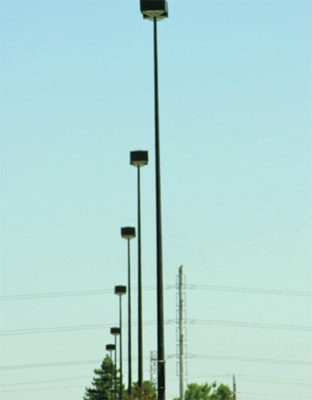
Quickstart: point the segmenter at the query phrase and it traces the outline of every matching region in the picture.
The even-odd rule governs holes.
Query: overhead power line
[[[238,376],[240,380],[245,380],[254,382],[258,382],[271,384],[284,385],[295,385],[312,386],[312,382],[310,380],[297,378],[297,379],[286,377],[279,377],[258,375],[254,375],[236,374],[237,378]],[[91,375],[85,376],[80,376],[64,378],[43,380],[36,381],[18,382],[7,384],[0,384],[0,388],[7,388],[19,386],[39,385],[49,383],[64,382],[68,382],[76,380],[80,380],[91,379]],[[221,374],[213,375],[201,374],[202,375],[194,374],[190,376],[193,378],[205,377],[203,378],[223,378],[228,377],[232,379],[233,373],[229,373],[227,374]]]
[[[192,319],[188,319],[186,322],[190,324],[201,325],[207,325],[226,326],[246,328],[274,329],[281,330],[311,331],[312,331],[312,326],[285,325],[271,324],[250,322],[234,321],[206,320]],[[93,330],[110,328],[113,324],[111,323],[109,324],[93,324],[87,325],[65,326],[54,327],[44,328],[38,328],[20,329],[0,331],[0,336],[22,335],[52,333],[57,333],[75,331]],[[175,324],[177,320],[173,319],[165,320],[165,324]],[[150,320],[152,321],[145,321],[144,324],[145,326],[150,325],[155,325],[156,321]],[[133,325],[137,325],[136,320]]]
[[[250,374],[237,374],[235,375],[242,377],[244,380],[246,376],[248,378],[265,379],[269,379],[277,381],[281,381],[288,382],[292,381],[293,382],[297,382],[297,384],[306,383],[312,384],[311,380],[300,378],[279,377],[273,376],[254,375]]]
[[[260,393],[252,392],[238,392],[239,394],[254,395],[262,397],[262,396],[269,397],[279,398],[279,397],[283,399],[285,398],[289,398],[294,399],[294,396],[292,395],[287,395],[278,393],[278,394],[269,393],[265,393],[259,392]],[[311,400],[312,398],[311,396],[305,396],[299,395],[301,396],[297,396],[301,399],[304,399]]]
[[[41,293],[25,294],[16,295],[0,296],[0,301],[21,300],[35,299],[65,297],[88,296],[94,295],[113,294],[114,292],[112,288],[107,289],[88,290],[74,291],[52,292]],[[145,286],[143,290],[147,291],[155,289],[156,290],[154,286]],[[134,292],[138,288],[133,288]]]
[[[11,390],[13,389],[5,390],[0,390],[0,393],[4,393],[19,392],[23,392],[27,391],[31,392],[36,391],[42,391],[61,390],[66,390],[71,389],[84,388],[80,385],[72,385],[74,386],[69,386],[53,387],[39,388],[19,389]]]
[[[304,366],[302,365],[308,366],[312,365],[312,361],[287,360],[274,359],[270,359],[254,358],[250,357],[230,356],[211,355],[193,354],[188,354],[188,358],[210,359],[218,360],[235,361],[249,362],[262,363],[284,364],[293,365]]]
[[[0,387],[10,387],[12,386],[16,387],[16,386],[35,385],[48,383],[63,382],[67,382],[75,380],[79,380],[90,379],[90,376],[76,376],[78,377],[64,378],[56,379],[44,380],[36,381],[20,382],[16,382],[12,384],[0,384]]]
[[[193,358],[206,359],[212,359],[217,360],[246,362],[259,363],[287,364],[289,365],[308,366],[312,365],[312,362],[308,361],[290,360],[268,359],[234,356],[212,355],[192,354],[188,354],[186,358],[195,359]],[[98,364],[102,362],[102,360],[96,360],[69,361],[45,363],[23,364],[18,365],[14,365],[0,366],[0,370],[4,371],[23,369],[41,368],[56,367],[64,367],[77,365],[94,364]],[[166,359],[172,359],[176,358],[176,354],[170,354],[166,356]],[[134,356],[133,359],[137,359]],[[145,358],[148,359],[147,355]]]
[[[188,319],[187,322],[191,324],[207,325],[230,326],[238,327],[257,328],[270,329],[287,330],[308,331],[312,331],[312,327],[310,326],[287,325],[283,324],[279,325],[280,324],[262,323],[248,322],[236,321],[232,321],[210,320]]]
[[[275,295],[294,296],[301,296],[308,297],[312,296],[312,292],[308,291],[299,291],[287,290],[275,289],[259,288],[237,287],[224,286],[206,285],[190,284],[186,284],[186,289],[197,290],[217,291],[234,292],[246,293],[257,294]]]
[[[39,368],[58,367],[62,367],[78,365],[93,364],[98,364],[102,362],[102,361],[98,359],[99,360],[92,360],[72,361],[58,362],[44,363],[24,364],[16,365],[0,366],[0,370],[6,370],[4,371],[11,370],[26,369]]]
[[[247,378],[243,376],[239,378],[241,379],[241,380],[264,384],[269,385],[273,384],[274,385],[282,385],[282,386],[287,385],[298,386],[300,383],[300,386],[312,386],[312,383],[307,381],[308,382],[297,382],[299,381],[290,382],[268,379],[263,379]]]
[[[88,330],[105,329],[109,328],[115,324],[93,324],[87,325],[65,326],[45,328],[38,328],[24,329],[12,330],[0,331],[0,336],[22,335],[29,334],[34,334],[55,333],[64,332],[79,331]],[[156,325],[156,321],[145,321],[143,325]],[[175,323],[174,319],[164,321],[166,324],[170,324]],[[133,322],[134,327],[138,322]],[[126,322],[122,325],[126,326]]]
[[[306,291],[297,291],[277,289],[254,288],[223,286],[190,284],[186,284],[185,288],[191,290],[218,291],[223,292],[246,293],[251,294],[278,295],[289,296],[312,297],[312,292]],[[88,296],[108,294],[112,294],[114,290],[110,289],[103,289],[74,291],[54,292],[27,294],[0,296],[0,301],[26,300],[35,299],[69,297]],[[147,291],[156,290],[155,286],[145,286],[142,290]],[[176,285],[168,285],[164,288],[167,290],[176,289]],[[134,292],[138,288],[133,288]]]

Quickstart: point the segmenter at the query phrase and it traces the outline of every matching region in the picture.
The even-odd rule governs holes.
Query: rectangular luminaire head
[[[112,329],[111,327],[111,331],[110,329],[111,334],[115,336],[120,335],[120,328],[118,327],[113,327]]]
[[[121,228],[121,234],[122,238],[129,239],[135,238],[136,234],[135,233],[135,228],[133,227],[125,227]]]
[[[137,151],[131,151],[130,154],[130,164],[136,166],[143,166],[148,164],[148,151],[145,151],[139,150]]]
[[[109,351],[114,351],[115,349],[115,345],[113,344],[110,344],[106,345],[106,350]]]
[[[168,17],[168,8],[167,1],[165,0],[140,0],[140,6],[142,14],[145,19],[153,20],[155,18],[154,17],[158,20]]]
[[[118,285],[120,286],[115,286],[115,294],[118,295],[122,295],[126,294],[127,290],[126,286]]]

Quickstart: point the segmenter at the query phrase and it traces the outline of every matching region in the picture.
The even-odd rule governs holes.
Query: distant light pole
[[[119,314],[120,342],[120,399],[122,399],[123,398],[122,393],[122,384],[123,380],[122,369],[122,295],[125,295],[127,291],[127,290],[126,286],[124,286],[118,285],[120,286],[115,286],[115,294],[119,296]]]
[[[110,329],[110,333],[114,336],[115,346],[115,360],[114,358],[115,366],[115,387],[114,394],[115,392],[114,399],[116,400],[117,398],[117,336],[120,335],[120,328],[118,327],[114,327]]]
[[[168,9],[166,0],[140,0],[140,8],[144,18],[153,21],[154,29],[154,70],[155,114],[155,152],[156,174],[156,215],[157,241],[157,329],[158,353],[158,400],[165,400],[165,363],[164,328],[163,284],[162,244],[161,210],[161,192],[160,169],[159,131],[159,107],[158,84],[158,65],[157,42],[157,21],[162,19],[168,17]]]
[[[148,151],[130,151],[130,164],[137,167],[137,172],[138,212],[138,220],[137,224],[138,234],[138,385],[142,390],[143,384],[143,341],[142,318],[142,273],[141,240],[141,206],[140,183],[140,168],[148,164]]]
[[[111,363],[111,378],[112,376],[112,362],[113,364],[112,359],[112,353],[114,350],[116,354],[116,348],[115,344],[107,344],[106,346],[106,350],[109,351],[110,355]],[[110,388],[111,396],[111,400],[113,399],[113,384],[111,384],[111,390]],[[113,382],[113,379],[112,380]]]
[[[121,238],[127,239],[128,255],[128,393],[131,397],[132,381],[132,352],[131,347],[132,349],[131,328],[131,268],[130,245],[130,240],[135,238],[135,227],[125,227],[121,228]]]

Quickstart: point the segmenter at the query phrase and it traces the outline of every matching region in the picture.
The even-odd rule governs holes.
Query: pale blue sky
[[[231,374],[237,374],[239,400],[312,398],[312,386],[307,384],[312,372],[311,331],[232,327],[199,323],[216,320],[312,327],[311,296],[292,296],[289,291],[312,292],[311,254],[312,146],[311,140],[312,68],[312,1],[261,0],[187,1],[169,0],[169,19],[159,23],[159,52],[164,268],[164,286],[175,284],[178,267],[183,263],[187,284],[287,290],[288,296],[207,290],[187,290],[187,317],[198,322],[187,326],[188,354],[254,358],[254,362],[189,358],[188,363],[188,381],[206,382],[215,379],[231,384]],[[115,284],[126,284],[126,243],[120,237],[120,226],[136,225],[136,170],[129,166],[129,151],[138,149],[149,150],[150,164],[142,170],[143,268],[143,286],[155,285],[155,223],[152,24],[141,18],[138,1],[0,0],[1,58],[0,90],[1,120],[1,296],[84,290],[111,289],[113,294],[8,301],[1,298],[1,331],[97,324],[117,325],[119,305],[112,291]],[[105,345],[112,341],[108,328],[95,330],[0,336],[1,366],[89,360],[101,360],[105,354]],[[30,383],[16,387],[0,386],[1,400],[68,400],[81,399],[98,363],[61,367],[1,370],[1,384]],[[149,378],[149,352],[156,349],[155,324],[144,327],[145,378]],[[179,394],[175,358],[167,360],[167,400]],[[144,321],[156,321],[155,291],[144,290]],[[168,287],[165,291],[166,320],[176,319],[176,290]],[[173,355],[176,351],[175,323],[166,324],[166,354]],[[260,359],[303,361],[311,365],[260,363]],[[133,283],[136,287],[136,241],[132,243]],[[254,382],[270,376],[274,383]],[[134,321],[136,316],[134,291],[133,297]],[[56,380],[36,385],[30,382]],[[133,364],[134,379],[136,373],[136,359]]]

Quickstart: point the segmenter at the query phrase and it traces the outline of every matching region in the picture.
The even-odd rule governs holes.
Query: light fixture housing
[[[131,151],[130,154],[130,164],[134,166],[140,167],[148,164],[148,151],[145,151],[139,150],[137,151]]]
[[[122,238],[128,239],[132,239],[136,237],[135,228],[133,227],[122,227],[121,230],[121,234]]]
[[[115,349],[115,345],[113,344],[107,344],[106,346],[106,350],[110,352],[114,351]]]
[[[126,286],[118,285],[119,286],[115,286],[115,294],[121,296],[126,294],[127,293],[127,289]]]
[[[110,333],[115,336],[121,335],[120,334],[120,328],[118,327],[114,327],[110,329]]]
[[[161,20],[167,17],[168,17],[168,5],[166,0],[140,0],[140,8],[143,15],[144,19],[153,20],[155,17],[157,20]]]

